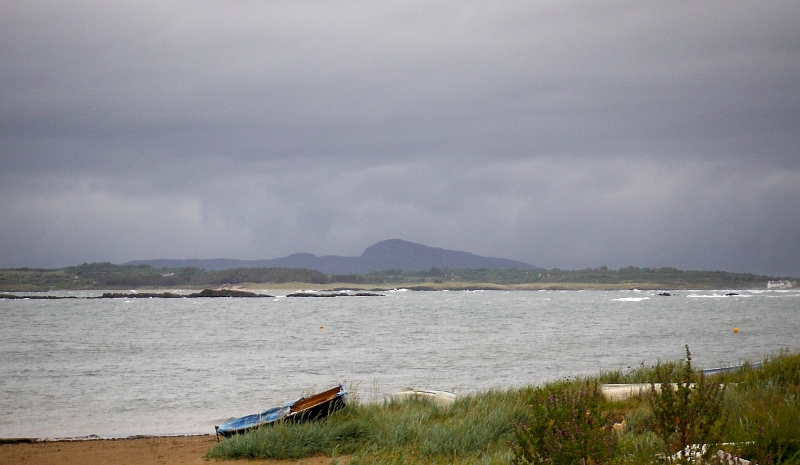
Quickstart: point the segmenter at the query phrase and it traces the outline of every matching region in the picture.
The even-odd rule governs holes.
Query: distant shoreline
[[[487,268],[473,269],[432,268],[415,271],[396,269],[364,274],[330,275],[317,270],[298,268],[239,268],[219,270],[205,270],[198,268],[156,268],[146,265],[116,265],[109,263],[93,263],[58,269],[0,269],[0,292],[18,292],[88,290],[119,291],[165,289],[223,289],[227,290],[272,289],[315,290],[348,288],[363,291],[383,291],[400,288],[414,290],[630,290],[740,289],[796,288],[800,279],[718,271],[684,271],[673,268],[649,268],[627,267],[616,270],[603,267],[578,270],[542,270]]]
[[[348,291],[359,292],[385,292],[400,289],[412,291],[580,291],[588,290],[593,291],[676,291],[699,290],[767,290],[766,284],[747,286],[716,286],[688,283],[681,285],[648,282],[603,284],[599,283],[575,283],[571,282],[547,283],[505,284],[460,282],[439,282],[431,281],[416,283],[388,283],[377,285],[368,285],[346,282],[321,284],[317,283],[290,282],[282,283],[239,283],[232,285],[209,288],[180,287],[177,289],[189,291],[212,290],[223,293],[215,296],[194,294],[181,296],[172,294],[176,288],[154,287],[124,287],[129,292],[112,292],[111,295],[95,298],[153,297],[247,297],[244,293],[248,292],[257,294],[248,297],[274,297],[257,292],[280,291],[303,291],[336,292]],[[107,286],[95,288],[88,287],[55,289],[33,289],[11,286],[0,290],[0,296],[16,292],[39,293],[79,291],[119,291]],[[146,293],[138,296],[128,294],[137,292]]]

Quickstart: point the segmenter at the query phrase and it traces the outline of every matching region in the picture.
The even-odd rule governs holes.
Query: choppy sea
[[[285,291],[262,290],[276,298],[0,300],[0,437],[48,437],[213,434],[214,426],[232,417],[258,412],[343,381],[362,401],[372,401],[405,387],[449,390],[458,394],[524,385],[683,358],[688,343],[696,367],[711,368],[761,360],[783,349],[800,350],[800,290],[677,291],[662,297],[654,291],[537,291],[419,292],[396,290],[379,297],[287,298]],[[100,292],[61,293],[86,297]]]

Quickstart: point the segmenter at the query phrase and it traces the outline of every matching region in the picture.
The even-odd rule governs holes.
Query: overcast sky
[[[378,240],[394,238],[565,269],[632,266],[734,271],[800,278],[800,2],[739,0],[647,2],[635,1],[411,1],[116,0],[5,0],[0,7],[0,267],[58,267],[97,261],[121,262],[152,258],[274,258],[297,252],[354,256]]]

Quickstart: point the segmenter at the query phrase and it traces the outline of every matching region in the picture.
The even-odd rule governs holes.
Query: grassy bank
[[[555,382],[540,386],[490,391],[461,397],[449,408],[418,400],[379,403],[359,403],[356,392],[346,408],[317,423],[281,424],[223,441],[209,450],[208,458],[252,458],[295,459],[321,454],[336,458],[346,456],[350,464],[421,464],[596,463],[635,464],[664,463],[685,444],[701,441],[734,454],[762,464],[800,464],[800,354],[782,353],[763,361],[758,368],[751,366],[706,378],[693,369],[689,360],[603,374],[593,377]],[[603,383],[651,383],[665,383],[661,392],[615,401],[606,400],[599,391]]]

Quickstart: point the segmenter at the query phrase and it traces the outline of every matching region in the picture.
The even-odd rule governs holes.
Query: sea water
[[[391,291],[380,297],[291,298],[283,292],[263,290],[276,298],[0,300],[0,437],[70,437],[92,435],[119,437],[141,434],[177,434],[214,433],[214,426],[232,417],[255,413],[342,382],[362,401],[380,401],[384,395],[407,387],[447,390],[460,394],[541,383],[553,380],[682,359],[688,344],[696,367],[709,368],[760,360],[783,349],[800,350],[800,291],[720,291],[679,291],[663,297],[652,291],[527,291],[437,292]]]

